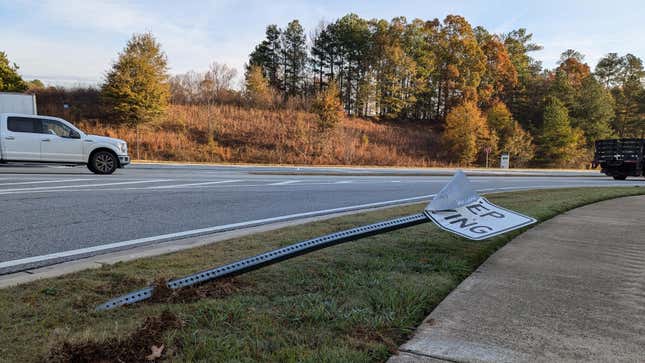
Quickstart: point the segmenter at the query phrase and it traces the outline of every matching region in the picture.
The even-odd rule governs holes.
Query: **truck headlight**
[[[124,143],[120,143],[118,146],[119,149],[122,153],[127,154],[127,143],[123,142]]]

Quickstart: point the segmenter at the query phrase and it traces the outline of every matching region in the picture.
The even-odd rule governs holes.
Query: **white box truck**
[[[130,163],[127,146],[123,140],[86,134],[72,124],[60,118],[37,115],[35,100],[36,96],[12,93],[0,93],[0,163],[37,163],[75,165],[85,165],[93,172],[97,174],[111,174],[118,168],[122,168]]]
[[[0,113],[11,113],[31,115],[37,115],[36,96],[27,94],[20,93],[0,92]]]

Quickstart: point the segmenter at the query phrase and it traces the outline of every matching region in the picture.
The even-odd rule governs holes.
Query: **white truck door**
[[[57,120],[47,119],[41,119],[42,124],[41,147],[41,161],[64,162],[83,162],[83,148],[82,141],[78,132],[62,122]]]
[[[6,128],[3,132],[3,138],[2,142],[4,145],[4,159],[14,161],[40,161],[40,150],[41,140],[43,135],[39,133],[40,119],[28,117],[8,116],[6,124]]]

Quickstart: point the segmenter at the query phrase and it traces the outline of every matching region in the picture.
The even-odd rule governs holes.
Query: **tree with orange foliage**
[[[467,101],[451,109],[446,118],[446,125],[442,138],[449,152],[448,159],[466,166],[472,164],[485,147],[496,147],[497,137],[490,132],[486,120],[474,101]]]
[[[478,88],[479,104],[485,109],[489,107],[494,103],[502,98],[506,91],[514,88],[518,83],[518,73],[512,62],[506,47],[499,37],[491,34],[481,26],[474,29],[474,31],[480,47],[486,58],[486,67],[482,75],[480,84]]]
[[[569,49],[562,53],[560,58],[559,65],[555,72],[561,71],[566,74],[571,86],[575,88],[580,88],[585,78],[589,77],[591,74],[590,67],[585,63],[583,63],[584,57],[581,53],[572,49]]]

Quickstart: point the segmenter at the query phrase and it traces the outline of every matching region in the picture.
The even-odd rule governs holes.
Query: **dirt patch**
[[[352,331],[349,335],[349,341],[359,348],[366,349],[369,343],[378,343],[383,344],[387,346],[388,350],[391,354],[398,354],[398,346],[392,339],[388,337],[389,333],[362,327],[358,327]]]
[[[95,293],[103,295],[112,295],[124,290],[133,289],[145,284],[147,282],[145,279],[132,277],[124,274],[119,274],[108,273],[100,275],[101,279],[107,280],[105,283],[95,287],[93,290]]]
[[[184,324],[176,315],[168,311],[164,311],[161,315],[148,317],[134,332],[124,338],[113,338],[100,342],[93,341],[79,342],[72,342],[66,341],[51,349],[43,361],[52,362],[70,362],[81,363],[100,362],[104,363],[113,362],[133,362],[154,361],[155,359],[148,359],[155,348],[159,353],[159,348],[164,344],[163,335],[167,330],[179,328]],[[167,354],[162,351],[156,360],[163,360]]]
[[[154,287],[152,298],[147,301],[153,303],[183,303],[190,302],[205,298],[222,298],[237,292],[243,288],[248,286],[248,283],[243,282],[235,278],[226,278],[192,287],[187,287],[175,290],[168,287],[166,279],[156,279],[152,286]]]

